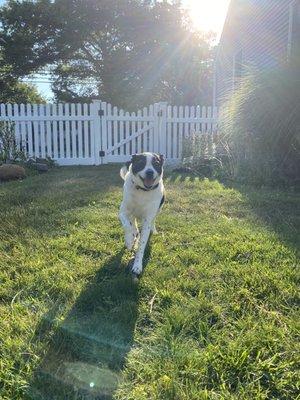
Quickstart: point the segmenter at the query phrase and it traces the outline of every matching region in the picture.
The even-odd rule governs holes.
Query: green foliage
[[[37,88],[33,85],[22,82],[20,82],[19,77],[14,69],[13,65],[11,65],[4,48],[3,44],[6,43],[2,37],[1,28],[0,29],[0,103],[43,103],[44,101],[43,97],[38,93]],[[15,53],[16,58],[16,62],[19,62],[19,53]],[[23,48],[22,58],[26,59]],[[15,46],[11,50],[16,51]],[[22,77],[24,74],[24,70],[21,75]],[[0,13],[1,16],[1,10]]]
[[[297,250],[299,246],[299,194],[288,191],[267,188],[259,190],[246,186],[228,188],[215,181],[203,180],[187,175],[166,175],[167,202],[157,221],[159,235],[151,237],[145,260],[145,271],[139,283],[134,284],[125,270],[132,254],[124,250],[123,233],[117,216],[122,194],[122,183],[118,174],[119,166],[53,168],[48,174],[29,177],[26,181],[9,183],[0,186],[1,209],[0,242],[0,382],[0,397],[5,400],[41,399],[74,400],[110,398],[134,400],[193,400],[206,399],[235,400],[274,399],[289,400],[297,398],[299,391],[299,309],[299,278]]]
[[[0,84],[0,103],[18,103],[16,104],[25,103],[31,103],[36,104],[45,103],[45,99],[38,93],[36,86],[22,82],[20,82],[16,79],[8,79],[6,76]]]
[[[228,143],[234,166],[233,176],[251,181],[262,183],[294,182],[299,181],[300,168],[300,87],[299,62],[275,70],[261,73],[250,70],[246,77],[241,80],[239,89],[232,95],[225,105],[221,117],[220,126],[223,137]]]
[[[228,178],[230,175],[230,158],[229,158],[225,147],[221,141],[221,139],[216,133],[195,133],[186,138],[183,139],[183,154],[182,167],[188,169],[199,176],[211,178]]]
[[[200,104],[211,102],[212,62],[211,37],[192,30],[191,25],[182,10],[179,2],[157,2],[137,0],[94,0],[86,1],[56,0],[22,1],[12,0],[0,11],[0,18],[2,25],[3,51],[7,63],[15,76],[22,76],[43,68],[51,68],[55,79],[53,90],[57,99],[61,101],[88,101],[92,98],[100,98],[123,108],[134,109],[163,99],[174,104]]]
[[[15,139],[15,127],[13,123],[0,122],[0,164],[9,160],[16,161],[24,161],[26,158],[24,151],[17,146]]]

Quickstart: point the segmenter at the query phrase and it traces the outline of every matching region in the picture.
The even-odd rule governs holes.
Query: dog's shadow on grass
[[[30,399],[48,400],[85,399],[111,399],[121,380],[122,371],[127,355],[133,344],[133,340],[138,311],[138,284],[133,282],[131,275],[126,272],[125,265],[121,265],[124,251],[120,251],[117,255],[111,258],[96,274],[77,299],[74,305],[63,321],[56,321],[57,309],[53,310],[44,317],[37,330],[35,340],[40,341],[49,340],[48,351],[37,369],[29,386],[28,395]],[[148,245],[146,263],[151,253]],[[54,332],[53,336],[49,338],[49,332]]]

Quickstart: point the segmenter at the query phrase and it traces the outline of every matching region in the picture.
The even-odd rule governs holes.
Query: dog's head
[[[151,190],[159,181],[162,177],[163,172],[164,156],[153,153],[142,153],[133,155],[130,163],[131,165],[131,170],[135,184],[144,188],[147,190]]]

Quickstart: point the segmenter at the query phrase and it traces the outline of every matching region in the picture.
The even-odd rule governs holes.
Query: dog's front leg
[[[144,219],[142,225],[139,244],[132,269],[132,272],[138,275],[141,274],[143,266],[142,264],[143,262],[143,258],[145,249],[150,235],[152,224],[152,219]]]
[[[125,244],[128,250],[131,250],[134,244],[136,238],[138,234],[138,230],[136,226],[136,222],[134,218],[133,217],[128,215],[124,210],[120,210],[119,217],[124,229],[125,233]]]

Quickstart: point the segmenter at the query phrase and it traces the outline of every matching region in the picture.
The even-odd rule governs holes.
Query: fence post
[[[91,113],[93,117],[93,129],[90,135],[94,135],[94,155],[95,165],[99,165],[101,162],[100,156],[101,142],[101,121],[100,117],[101,103],[99,100],[93,100],[91,106]]]
[[[153,152],[159,153],[159,118],[160,104],[155,102],[153,110],[154,119],[154,123],[153,128],[154,126],[153,133]]]
[[[215,133],[216,133],[218,129],[219,113],[218,107],[214,106],[213,109],[213,119],[214,121],[212,125],[212,132]]]
[[[154,147],[153,151],[157,153],[163,152],[164,153],[166,149],[166,128],[167,106],[167,102],[160,102],[154,104],[154,138],[153,147]]]
[[[166,150],[167,142],[166,138],[167,132],[167,107],[168,103],[166,102],[161,102],[160,105],[160,111],[159,136],[159,153],[161,153],[166,156]]]
[[[107,139],[107,123],[106,119],[107,111],[107,103],[105,102],[101,102],[100,118],[101,124],[101,147],[100,149],[101,153],[99,153],[101,158],[101,162],[102,164],[106,164],[107,163],[106,158],[106,154],[108,146]]]

